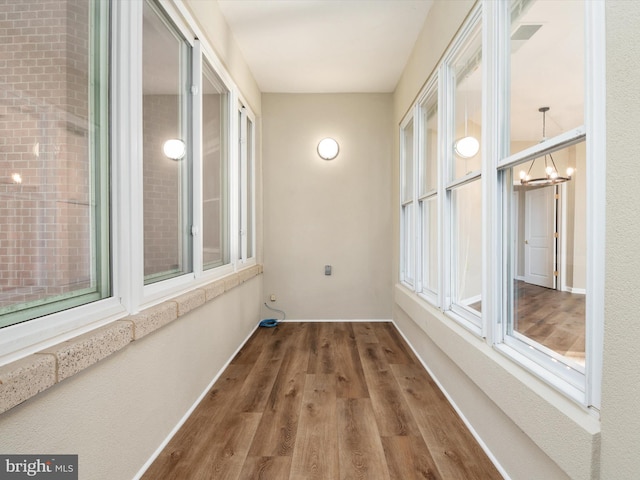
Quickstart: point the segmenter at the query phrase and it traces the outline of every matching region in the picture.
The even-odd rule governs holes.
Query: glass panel
[[[425,151],[424,163],[421,181],[421,195],[437,189],[437,173],[438,151],[438,120],[437,97],[437,92],[433,92],[422,106],[422,119],[424,127]]]
[[[481,312],[482,270],[482,236],[481,181],[479,179],[460,186],[451,192],[453,213],[452,248],[453,292],[452,300],[454,304],[460,305],[479,313]]]
[[[203,269],[208,269],[229,263],[230,259],[228,233],[228,150],[227,146],[229,114],[228,92],[206,59],[203,63],[203,93],[202,97],[203,135]]]
[[[480,149],[482,113],[482,71],[481,66],[482,42],[480,25],[473,32],[461,53],[457,56],[452,65],[455,85],[455,94],[454,101],[455,107],[454,132],[453,179],[460,178],[471,172],[481,169],[481,153]]]
[[[551,107],[546,116],[546,137],[550,138],[584,124],[584,2],[575,1],[557,1],[514,0],[511,4],[512,17],[510,42],[511,48],[510,136],[511,140],[510,150],[512,154],[539,143],[543,137],[541,107]]]
[[[433,196],[421,202],[421,206],[423,218],[423,259],[424,263],[423,268],[423,289],[434,293],[438,292],[439,285],[438,280],[438,220],[437,197]]]
[[[509,169],[505,201],[510,215],[507,219],[509,244],[508,269],[510,290],[509,299],[510,311],[507,334],[524,337],[529,343],[542,345],[547,353],[557,354],[572,362],[584,365],[585,351],[586,249],[586,144],[584,142],[553,152],[556,164],[563,167],[569,166],[575,169],[570,181],[554,185],[533,187],[521,185],[518,172],[529,167],[529,163]]]
[[[108,86],[109,2],[64,0],[49,3],[38,0],[6,0],[0,3],[0,18],[23,19],[0,31],[3,54],[2,86],[0,92],[0,129],[2,133],[0,169],[0,327],[9,325],[106,297],[110,294],[109,247]]]
[[[414,123],[412,118],[402,130],[403,156],[402,160],[403,168],[401,192],[401,197],[402,201],[408,201],[412,199],[413,195],[413,171],[414,149]]]
[[[190,53],[190,47],[159,8],[146,1],[144,5],[143,44],[143,134],[144,214],[144,271],[146,284],[173,277],[191,271],[190,211],[189,206],[190,188],[189,173],[190,165],[188,113],[189,94],[187,88],[191,83],[188,77]],[[178,153],[164,152],[167,140],[178,140],[177,144],[183,146],[183,151]]]
[[[254,239],[254,233],[253,229],[254,223],[254,182],[253,178],[254,170],[254,163],[253,159],[254,147],[254,131],[253,122],[249,119],[247,119],[247,224],[246,228],[247,232],[247,258],[252,258],[254,255],[253,249]]]
[[[407,204],[402,207],[402,217],[404,240],[403,251],[403,268],[404,276],[403,280],[413,286],[415,276],[414,269],[415,256],[414,249],[414,238],[415,230],[413,216],[413,204]]]

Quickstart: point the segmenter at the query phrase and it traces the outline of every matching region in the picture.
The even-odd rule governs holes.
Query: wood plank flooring
[[[395,328],[392,323],[283,323],[272,329],[257,329],[194,412],[142,477],[147,480],[233,480],[237,479],[294,480],[411,480],[415,479],[488,480],[502,478]]]

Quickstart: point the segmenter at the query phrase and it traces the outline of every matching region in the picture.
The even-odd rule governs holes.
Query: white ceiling
[[[433,0],[218,0],[219,5],[262,92],[298,93],[359,92],[393,92],[404,68]]]

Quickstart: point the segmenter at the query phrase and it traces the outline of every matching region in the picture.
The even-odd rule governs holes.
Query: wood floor
[[[517,331],[556,352],[584,365],[585,353],[585,295],[566,292],[537,286],[520,281],[515,281],[515,322],[514,327]]]
[[[392,324],[386,323],[283,323],[272,329],[258,329],[234,359],[201,403],[144,475],[144,479],[216,480],[247,479],[283,480],[291,479],[318,480],[358,479],[369,480],[387,479],[408,480],[416,479],[487,480],[502,478]]]

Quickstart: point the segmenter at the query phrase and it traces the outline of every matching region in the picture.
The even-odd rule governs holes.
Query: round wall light
[[[474,156],[478,153],[479,149],[479,143],[477,139],[471,136],[466,136],[456,141],[454,145],[455,153],[460,157],[465,159],[470,158]]]
[[[186,145],[182,140],[178,139],[169,139],[164,143],[163,148],[164,153],[168,158],[176,161],[182,159],[186,153]]]
[[[332,138],[323,138],[319,143],[317,147],[317,151],[320,157],[326,160],[331,160],[337,157],[339,150],[339,146],[336,140]]]

